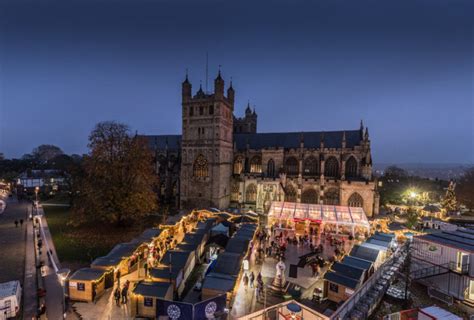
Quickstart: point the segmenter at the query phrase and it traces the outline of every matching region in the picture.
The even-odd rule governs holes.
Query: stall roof
[[[214,226],[211,230],[212,233],[228,233],[229,231],[229,227],[226,227],[224,224],[220,223],[218,225]]]
[[[20,286],[20,282],[17,280],[13,280],[15,281],[7,281],[9,282],[0,283],[0,298],[5,298],[11,296],[13,296],[17,294],[17,291]]]
[[[205,236],[205,234],[203,233],[187,233],[183,239],[183,242],[190,244],[200,245],[202,243]]]
[[[109,253],[106,257],[110,259],[121,259],[130,257],[134,252],[140,245],[139,243],[133,243],[129,242],[131,243],[122,243],[115,246]]]
[[[104,257],[99,257],[94,260],[91,264],[92,268],[93,266],[110,267],[114,267],[119,264],[122,259],[121,257],[114,257],[102,256]]]
[[[363,277],[366,270],[352,266],[338,262],[335,262],[331,267],[332,270],[347,277],[357,280],[361,280]]]
[[[389,249],[387,247],[367,242],[363,242],[365,243],[361,243],[360,246],[373,249],[379,251],[385,252]]]
[[[136,238],[135,239],[142,242],[150,242],[161,234],[163,230],[161,229],[153,228],[149,228],[151,229],[146,229],[141,235]]]
[[[69,279],[69,280],[80,281],[78,280],[89,281],[96,280],[100,278],[107,271],[103,270],[90,268],[84,268],[77,270],[74,274],[73,273]]]
[[[367,239],[366,243],[368,243],[380,246],[385,248],[386,249],[390,247],[390,242],[382,241],[383,240],[378,240],[374,238],[370,237],[372,238]]]
[[[354,245],[349,255],[352,256],[366,260],[373,262],[375,262],[377,259],[380,253],[380,251],[378,250],[358,245]]]
[[[170,250],[166,252],[161,261],[162,264],[168,265],[171,263],[173,267],[183,268],[186,264],[190,255],[194,252],[192,251],[182,251]],[[171,254],[171,258],[170,260],[170,256]]]
[[[135,287],[133,290],[133,293],[148,297],[164,298],[166,295],[171,285],[171,284],[167,282],[145,281],[140,281]]]
[[[379,234],[375,233],[377,234],[372,235],[370,238],[381,241],[390,242],[391,242],[395,239],[391,237],[383,234]]]
[[[387,233],[376,231],[374,235],[378,235],[391,238],[392,240],[396,238],[396,235],[393,233]]]
[[[353,279],[342,275],[338,273],[329,271],[324,275],[324,279],[325,279],[329,281],[343,286],[348,288],[355,289],[359,286],[359,281]]]
[[[217,259],[216,264],[213,270],[215,273],[219,273],[228,275],[237,276],[240,270],[241,266],[242,255],[238,253],[229,252],[225,252],[220,254]]]
[[[151,268],[149,271],[149,275],[153,278],[167,279],[171,278],[173,280],[177,278],[183,267],[179,268],[174,266],[171,268],[171,271],[169,267],[167,267]]]
[[[198,245],[199,244],[191,244],[181,242],[176,248],[177,250],[182,251],[193,251],[197,249]]]
[[[418,238],[424,240],[438,243],[444,245],[466,250],[470,252],[474,252],[474,240],[469,238],[469,234],[463,233],[456,233],[456,235],[451,234],[447,232],[435,232],[437,233],[432,233],[414,237],[415,239]]]
[[[245,238],[233,237],[228,242],[225,248],[225,251],[228,252],[241,253],[239,254],[244,253],[247,251],[248,247],[250,241],[249,240]]]
[[[281,202],[273,201],[268,214],[268,217],[276,219],[298,219],[305,220],[322,221],[328,223],[333,223],[337,224],[361,226],[367,228],[371,227],[369,223],[363,208],[359,207],[337,206],[331,205],[309,204],[286,202]]]
[[[223,292],[228,292],[232,291],[235,285],[236,279],[235,277],[229,276],[224,274],[220,274],[212,272],[213,273],[210,273],[205,277],[203,282],[202,289],[208,289],[215,290]]]
[[[363,269],[368,270],[371,268],[373,263],[370,261],[351,256],[345,256],[342,261],[342,263],[347,265],[352,266]]]
[[[420,311],[424,314],[428,315],[437,319],[450,320],[461,320],[462,318],[448,311],[437,306],[430,306],[432,307],[421,308]]]

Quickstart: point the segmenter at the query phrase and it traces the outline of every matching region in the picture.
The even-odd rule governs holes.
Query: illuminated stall
[[[363,208],[357,207],[311,204],[287,202],[272,202],[268,215],[268,220],[270,225],[274,225],[278,229],[285,230],[301,235],[310,230],[323,230],[328,233],[355,235],[358,234],[365,234],[370,232],[370,226]]]

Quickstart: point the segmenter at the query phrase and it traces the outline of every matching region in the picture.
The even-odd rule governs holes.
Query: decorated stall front
[[[105,288],[105,278],[108,271],[97,269],[87,268],[83,268],[76,271],[69,279],[68,285],[69,291],[69,298],[74,301],[79,301],[90,302],[94,301],[104,292]]]

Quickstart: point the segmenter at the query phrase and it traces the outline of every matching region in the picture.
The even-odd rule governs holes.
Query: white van
[[[17,279],[16,281],[11,281],[3,283],[0,283],[0,320],[5,320],[12,317],[16,317],[20,310],[22,291],[20,283]]]

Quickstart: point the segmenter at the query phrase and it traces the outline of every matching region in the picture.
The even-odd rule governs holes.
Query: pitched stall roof
[[[141,235],[134,239],[137,242],[150,242],[161,234],[163,230],[161,229],[153,228],[149,228],[151,229],[146,229]]]
[[[74,274],[73,273],[69,279],[69,280],[80,281],[80,280],[85,281],[91,281],[96,280],[103,276],[103,275],[106,271],[105,270],[89,268],[84,268],[77,270]]]
[[[238,253],[224,252],[218,256],[215,267],[214,266],[213,272],[223,274],[234,276],[237,276],[240,270],[242,258],[242,255]]]
[[[331,267],[332,270],[340,274],[353,279],[358,280],[362,279],[365,273],[365,270],[363,269],[348,265],[343,263],[337,262],[335,262]]]
[[[370,261],[358,258],[359,257],[350,256],[346,256],[342,259],[342,263],[347,265],[356,267],[362,269],[369,270],[372,266],[373,263]]]
[[[234,287],[236,282],[236,278],[228,275],[210,272],[204,279],[202,287],[204,289],[209,289],[218,291],[223,292],[231,292]]]
[[[169,267],[158,267],[152,268],[149,270],[149,274],[152,278],[167,279],[176,279],[182,269],[182,267],[180,268],[173,266],[171,268],[171,271]]]
[[[357,288],[360,282],[354,279],[344,276],[339,273],[330,271],[329,271],[325,273],[324,278],[324,279],[329,281],[343,286],[348,288],[355,289]]]
[[[166,295],[168,291],[171,284],[166,282],[144,281],[140,281],[135,287],[133,290],[133,293],[148,297],[164,298]]]
[[[192,251],[184,251],[170,250],[165,253],[165,254],[160,262],[165,265],[172,265],[172,267],[182,268],[185,266]]]
[[[373,262],[375,262],[377,259],[379,255],[380,251],[372,248],[365,247],[358,245],[354,245],[349,255],[352,256]]]

